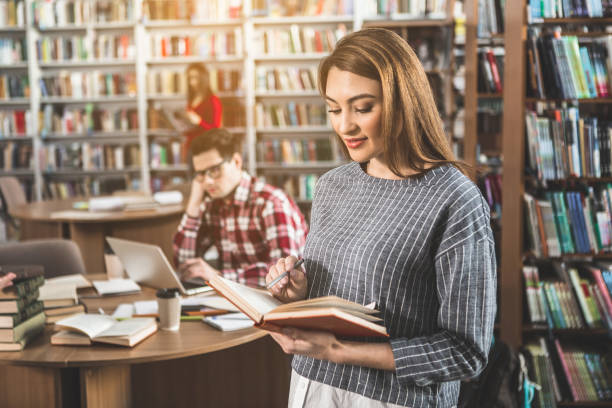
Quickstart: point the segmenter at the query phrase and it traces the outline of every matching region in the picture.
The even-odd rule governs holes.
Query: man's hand
[[[190,110],[188,110],[187,112],[186,110],[186,115],[189,121],[194,125],[199,125],[201,121],[201,117],[196,113]]]
[[[218,271],[212,267],[201,258],[193,258],[187,260],[179,266],[178,271],[180,275],[181,280],[186,281],[186,280],[198,277],[208,281],[215,276],[220,275]]]
[[[341,347],[341,343],[337,339],[334,334],[329,332],[304,330],[286,327],[281,333],[275,332],[270,332],[270,334],[281,347],[286,354],[298,354],[307,356],[322,360],[329,360],[333,362],[338,351]]]
[[[205,190],[202,182],[194,178],[191,185],[190,196],[187,204],[186,211],[189,216],[194,218],[198,218],[200,214],[200,206],[204,198]]]
[[[11,281],[17,276],[13,273],[8,273],[7,275],[0,277],[0,289],[7,287],[12,285],[13,282]]]
[[[285,271],[289,271],[288,275],[273,286],[268,289],[273,296],[285,303],[305,299],[307,290],[307,279],[303,269],[295,270],[292,266],[297,262],[297,258],[292,256],[279,259],[277,263],[270,268],[269,272],[266,276],[266,284],[268,284]]]

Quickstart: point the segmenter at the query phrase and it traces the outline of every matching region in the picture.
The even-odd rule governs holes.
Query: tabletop
[[[95,343],[90,346],[59,346],[50,344],[50,337],[54,331],[51,324],[46,327],[44,333],[28,345],[20,352],[0,352],[0,364],[32,365],[54,367],[104,366],[118,364],[130,364],[169,360],[209,353],[229,348],[253,341],[267,335],[265,331],[255,328],[251,328],[229,332],[219,331],[200,321],[182,321],[178,332],[159,331],[132,348]],[[118,296],[96,297],[92,288],[78,294],[90,313],[96,313],[100,307],[109,315],[119,303],[130,303],[140,300],[150,300],[155,298],[155,289],[142,286],[142,293]]]
[[[83,222],[90,223],[116,221],[125,221],[157,218],[165,216],[180,215],[184,210],[184,206],[180,204],[160,206],[152,209],[143,210],[92,212],[84,210],[74,210],[73,203],[84,200],[82,199],[73,199],[42,201],[29,203],[19,206],[9,211],[12,216],[19,219],[34,221]]]

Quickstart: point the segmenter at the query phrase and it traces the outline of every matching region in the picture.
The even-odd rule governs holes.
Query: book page
[[[290,303],[284,304],[278,307],[275,311],[285,311],[302,309],[321,308],[325,308],[334,307],[349,312],[357,312],[365,314],[374,314],[379,312],[375,308],[375,302],[365,306],[354,302],[334,296],[326,296],[324,297],[314,298]]]
[[[56,284],[54,283],[74,283],[77,289],[82,288],[92,287],[92,283],[81,274],[72,274],[68,275],[65,275],[47,279],[46,278],[45,283],[49,284],[50,283]]]
[[[236,282],[223,278],[219,277],[232,291],[240,297],[253,308],[263,315],[281,305],[282,303],[271,295],[269,292],[262,290],[251,288]]]
[[[76,284],[74,282],[58,283],[53,283],[47,282],[39,288],[39,295],[38,299],[42,301],[48,300],[67,299],[72,299],[77,300]]]
[[[110,337],[131,336],[136,334],[142,330],[156,323],[154,318],[131,318],[117,322],[111,327],[96,335],[95,337]]]
[[[208,307],[221,310],[233,311],[234,312],[239,312],[239,309],[226,299],[223,297],[216,295],[206,295],[208,296],[197,297],[193,297],[185,298],[181,299],[181,306],[193,306],[198,305],[204,307]]]
[[[110,316],[95,314],[78,314],[61,320],[56,323],[56,326],[60,326],[63,328],[74,329],[83,333],[92,338],[116,324],[116,320]]]
[[[140,287],[137,283],[130,279],[114,279],[106,281],[92,281],[95,288],[100,295],[113,294],[121,293],[136,292],[140,291]]]

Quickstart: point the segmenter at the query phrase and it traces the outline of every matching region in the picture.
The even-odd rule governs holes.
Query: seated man
[[[186,210],[174,239],[174,259],[183,280],[198,277],[208,280],[216,274],[252,286],[264,286],[269,264],[289,255],[300,256],[304,247],[307,229],[304,217],[295,203],[281,190],[267,184],[242,170],[241,137],[221,128],[210,130],[193,139],[190,147],[195,174]],[[221,263],[221,270],[216,270],[200,256],[211,246],[217,247]]]

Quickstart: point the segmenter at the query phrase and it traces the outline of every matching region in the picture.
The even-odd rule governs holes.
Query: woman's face
[[[187,73],[187,78],[190,89],[191,89],[195,91],[199,91],[202,87],[202,83],[204,75],[199,72],[198,70],[194,69],[190,69]]]
[[[325,98],[329,109],[330,118],[333,129],[342,140],[348,149],[351,159],[358,162],[367,162],[383,154],[383,141],[380,133],[382,113],[382,91],[381,84],[377,81],[332,67],[328,73]]]

